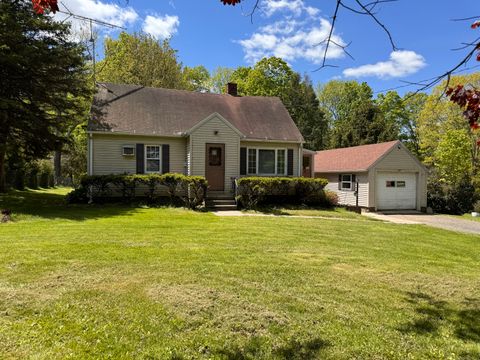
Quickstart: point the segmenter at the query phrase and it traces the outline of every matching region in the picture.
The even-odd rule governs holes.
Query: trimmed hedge
[[[128,175],[130,174],[118,175],[102,175],[86,176],[81,179],[80,187],[67,194],[67,203],[89,203],[100,202],[119,197],[125,202],[128,203],[141,198],[145,198],[152,203],[156,201],[156,192],[162,186],[166,188],[170,204],[174,204],[180,201],[187,207],[191,209],[197,209],[204,201],[207,188],[207,182],[205,178],[200,176],[188,176],[180,174],[169,174]],[[143,185],[147,190],[143,195],[138,195],[138,188]]]
[[[237,193],[236,200],[245,208],[250,209],[262,204],[275,202],[288,203],[298,203],[310,205],[327,205],[324,188],[328,183],[327,179],[317,178],[310,178],[264,177],[246,177],[238,180],[237,185]]]

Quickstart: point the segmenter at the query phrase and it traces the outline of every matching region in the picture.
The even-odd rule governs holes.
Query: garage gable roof
[[[395,146],[402,143],[396,139],[395,141],[344,148],[334,149],[321,151],[317,151],[315,155],[314,166],[314,171],[320,173],[353,172],[357,172],[366,171],[391,150]]]
[[[107,83],[101,83],[95,96],[92,111],[92,118],[88,127],[89,131],[100,131],[133,134],[168,136],[184,136],[199,123],[216,112],[243,135],[245,139],[303,142],[303,138],[282,102],[278,97],[272,97],[250,96],[240,97],[223,94],[202,93],[189,91],[147,87],[134,85],[122,85]]]

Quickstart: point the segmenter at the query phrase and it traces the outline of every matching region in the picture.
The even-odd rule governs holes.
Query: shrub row
[[[250,209],[262,204],[275,202],[292,203],[299,203],[309,205],[317,205],[330,206],[334,205],[329,200],[336,201],[329,193],[328,199],[324,188],[328,183],[327,179],[315,178],[310,178],[254,177],[247,177],[238,179],[236,199],[239,204],[245,208]]]
[[[204,201],[207,188],[207,182],[205,178],[200,176],[188,176],[180,174],[169,174],[128,175],[130,174],[116,175],[101,175],[87,176],[83,177],[80,183],[80,187],[67,195],[67,202],[72,203],[92,203],[120,197],[124,202],[131,202],[145,197],[150,203],[156,202],[158,191],[161,187],[165,187],[169,200],[170,204],[176,204],[180,202],[190,209],[197,209]],[[144,193],[139,193],[140,188],[147,189]]]
[[[53,166],[49,160],[35,160],[28,162],[17,160],[16,162],[12,161],[6,163],[6,182],[9,187],[19,190],[24,190],[26,186],[31,189],[54,187],[53,170]]]

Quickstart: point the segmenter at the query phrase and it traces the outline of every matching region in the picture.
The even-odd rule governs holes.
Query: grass
[[[463,219],[474,221],[480,222],[480,217],[474,217],[470,214],[472,213],[468,213],[461,216],[462,220]]]
[[[15,222],[0,225],[0,358],[64,359],[69,358],[94,359],[367,359],[478,359],[480,355],[480,237],[455,233],[419,225],[399,225],[365,220],[348,222],[332,219],[253,217],[224,218],[180,209],[161,208],[153,209],[122,206],[66,206],[62,201],[62,190],[15,192],[0,198],[0,206],[14,209]]]
[[[257,213],[278,215],[287,216],[311,216],[331,218],[354,219],[359,219],[363,220],[376,221],[370,218],[367,218],[361,215],[351,211],[347,211],[346,209],[341,207],[330,209],[320,208],[316,208],[301,206],[289,205],[291,206],[274,206],[264,207],[257,211],[245,211],[248,213]]]

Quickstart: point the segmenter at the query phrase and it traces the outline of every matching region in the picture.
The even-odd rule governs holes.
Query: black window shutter
[[[293,176],[293,163],[294,153],[293,149],[288,149],[287,152],[287,175],[289,176]]]
[[[144,144],[136,144],[136,173],[139,174],[143,174],[144,172],[144,154],[145,156],[144,148]]]
[[[241,147],[240,150],[240,175],[246,175],[247,173],[247,150],[245,147]]]
[[[352,190],[354,190],[355,192],[356,188],[356,175],[352,175]]]
[[[338,179],[338,189],[341,190],[342,188],[341,184],[342,182],[342,174],[339,174]]]
[[[170,157],[170,146],[167,144],[163,145],[162,146],[162,172],[163,174],[171,172],[170,171],[170,163],[169,165]]]

